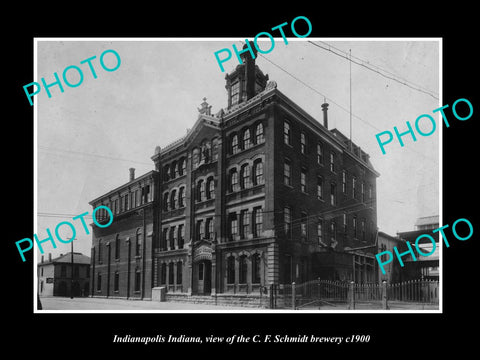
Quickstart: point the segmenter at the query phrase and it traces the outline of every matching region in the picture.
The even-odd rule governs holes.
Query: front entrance
[[[197,295],[210,295],[211,291],[211,260],[203,260],[196,263],[196,275],[195,277],[197,281]]]

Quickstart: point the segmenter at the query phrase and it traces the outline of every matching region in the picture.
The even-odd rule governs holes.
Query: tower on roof
[[[240,54],[243,63],[237,66],[234,71],[226,75],[226,87],[228,94],[228,108],[248,100],[265,89],[268,79],[268,75],[264,74],[255,63],[255,59],[257,52],[255,47],[250,42],[250,52],[246,43],[243,47],[244,52]]]

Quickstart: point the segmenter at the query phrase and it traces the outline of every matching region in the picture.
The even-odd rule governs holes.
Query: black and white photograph
[[[91,333],[95,346],[121,353],[123,349],[177,349],[187,344],[206,354],[214,349],[238,349],[244,346],[305,346],[329,352],[396,344],[394,339],[408,331],[412,336],[432,343],[435,334],[423,332],[417,325],[443,332],[452,326],[446,320],[466,312],[462,307],[473,287],[476,215],[469,208],[475,185],[462,179],[472,163],[476,99],[470,87],[458,85],[474,80],[455,55],[461,40],[441,31],[400,32],[320,30],[322,15],[287,11],[282,17],[265,18],[243,33],[240,28],[194,33],[186,31],[126,32],[34,32],[22,38],[27,71],[14,82],[21,112],[30,116],[25,134],[29,146],[16,153],[23,190],[20,223],[8,237],[9,257],[20,271],[15,278],[21,316],[47,325],[54,320],[68,327],[74,336]]]

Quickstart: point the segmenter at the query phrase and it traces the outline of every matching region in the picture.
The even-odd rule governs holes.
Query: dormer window
[[[237,81],[233,83],[231,89],[231,101],[232,105],[237,104],[239,101],[239,81]]]

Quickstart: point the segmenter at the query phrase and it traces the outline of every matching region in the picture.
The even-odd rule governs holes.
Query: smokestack
[[[133,181],[135,178],[135,170],[134,168],[130,168],[129,171],[130,172],[129,181]]]
[[[328,117],[327,112],[329,104],[325,102],[321,105],[323,113],[323,117],[324,127],[328,129]]]
[[[48,261],[51,262],[52,258],[51,257],[51,253],[48,253]]]
[[[41,263],[44,263],[44,255],[42,255],[41,258]]]

